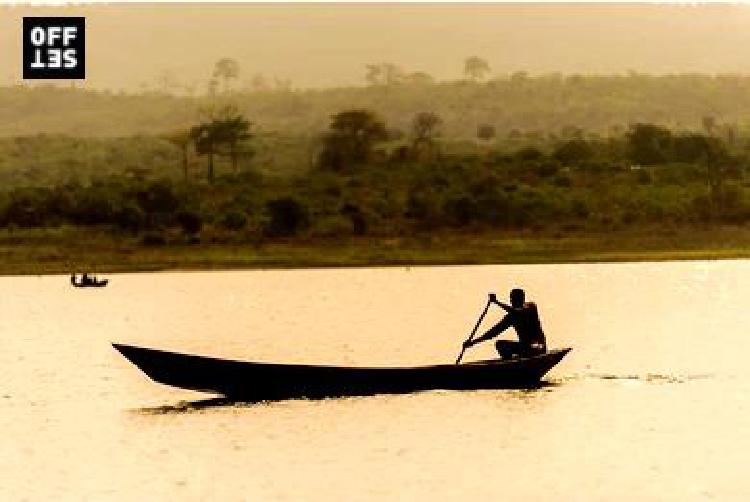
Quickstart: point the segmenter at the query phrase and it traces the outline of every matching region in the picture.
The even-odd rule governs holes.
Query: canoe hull
[[[103,287],[107,286],[108,282],[108,279],[103,279],[105,280],[94,282],[95,283],[84,284],[77,282],[71,281],[71,285],[74,287],[78,288],[99,287]]]
[[[459,365],[444,365],[403,368],[367,368],[297,365],[245,362],[191,355],[119,344],[112,344],[118,351],[156,382],[180,388],[218,394],[235,400],[252,401],[373,395],[378,394],[399,394],[438,389],[463,390],[531,387],[538,383],[543,376],[567,354],[570,349],[558,349],[539,356],[508,361],[484,361]]]

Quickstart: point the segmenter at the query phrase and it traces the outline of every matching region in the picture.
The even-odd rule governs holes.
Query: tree
[[[529,81],[529,75],[527,71],[516,71],[511,74],[509,80],[512,83],[516,85],[522,85]]]
[[[496,131],[494,126],[487,124],[480,124],[477,129],[477,137],[482,140],[488,141],[495,137]]]
[[[210,184],[214,182],[214,157],[218,150],[220,141],[219,132],[214,121],[204,122],[195,126],[190,129],[190,136],[195,146],[195,150],[198,155],[206,155],[208,159],[207,168],[207,178]]]
[[[379,63],[377,64],[367,64],[366,67],[367,71],[365,77],[366,81],[371,85],[392,85],[402,83],[406,77],[403,70],[398,65],[391,63]]]
[[[286,91],[290,91],[292,86],[292,82],[290,78],[274,77],[274,84],[276,89]]]
[[[707,147],[705,155],[705,174],[712,206],[712,216],[721,215],[725,215],[727,196],[727,189],[726,182],[729,176],[733,159],[731,159],[723,144],[716,140],[707,142]]]
[[[177,79],[174,75],[172,71],[168,70],[163,70],[156,78],[157,86],[161,92],[165,94],[169,94],[180,87],[180,84]]]
[[[257,73],[252,77],[251,84],[253,90],[257,92],[261,91],[265,91],[269,89],[269,85],[267,79],[263,74]]]
[[[674,137],[674,154],[675,160],[691,163],[701,163],[704,167],[703,175],[709,190],[710,214],[713,218],[718,214],[724,214],[726,203],[726,182],[729,177],[733,165],[736,161],[729,154],[724,144],[716,137],[692,133]]]
[[[486,60],[473,55],[465,60],[464,69],[464,73],[472,80],[476,81],[483,78],[490,70],[490,67]]]
[[[351,165],[366,163],[370,158],[374,144],[387,138],[387,131],[384,123],[374,112],[363,109],[355,109],[338,113],[331,118],[330,131],[323,137],[323,146],[319,159],[320,166],[339,171],[343,170]]]
[[[420,112],[414,116],[412,124],[412,138],[413,150],[418,157],[422,152],[431,153],[434,147],[434,139],[439,136],[439,127],[442,123],[442,119],[438,115],[433,112]]]
[[[214,78],[211,78],[207,83],[207,92],[208,96],[213,97],[215,97],[217,93],[218,85],[218,80]]]
[[[384,80],[385,85],[392,85],[397,84],[402,82],[404,77],[404,73],[402,69],[398,65],[391,63],[382,63],[383,70]]]
[[[434,78],[430,75],[424,72],[419,71],[417,72],[413,72],[405,75],[403,78],[404,83],[421,86],[425,86],[430,85],[434,83]]]
[[[673,146],[673,152],[674,160],[686,163],[702,163],[714,148],[712,145],[717,141],[702,134],[692,133],[675,136],[672,142]]]
[[[153,181],[147,186],[136,193],[136,198],[138,205],[144,212],[149,227],[156,227],[167,222],[175,211],[180,207],[181,202],[177,195],[171,182],[167,180]]]
[[[440,135],[437,129],[442,123],[442,119],[438,115],[433,112],[421,112],[414,115],[412,126],[412,131],[414,142],[431,142],[436,137]]]
[[[663,162],[667,159],[672,143],[672,136],[670,131],[664,128],[651,124],[646,124],[641,123],[631,126],[630,130],[627,135],[627,147],[628,155],[634,163],[642,165],[654,165]]]
[[[207,177],[209,182],[213,183],[215,175],[214,168],[214,158],[217,154],[230,156],[233,172],[237,173],[237,160],[240,155],[247,155],[251,152],[244,143],[253,136],[248,132],[251,125],[234,107],[228,105],[217,112],[211,110],[207,112],[206,120],[190,129],[189,136],[195,144],[196,153],[208,156],[208,166]]]
[[[569,139],[574,139],[579,140],[583,138],[584,132],[580,127],[572,125],[566,125],[561,128],[560,134],[562,138]]]
[[[366,235],[368,228],[368,222],[366,216],[358,204],[347,203],[341,208],[340,213],[345,216],[348,217],[352,226],[352,232],[356,235]]]
[[[188,182],[188,161],[189,147],[192,141],[191,133],[190,130],[178,130],[164,136],[165,139],[180,150],[182,158],[182,164],[184,180]]]
[[[705,131],[709,136],[713,135],[716,124],[716,118],[710,115],[702,116],[702,125]]]
[[[237,160],[240,155],[248,155],[252,153],[250,149],[246,146],[246,141],[252,137],[249,131],[252,124],[244,118],[235,108],[229,108],[224,111],[224,116],[216,120],[217,133],[220,141],[227,149],[224,153],[230,157],[233,173],[237,174]]]
[[[593,151],[589,143],[581,139],[571,139],[557,146],[553,153],[553,157],[557,160],[566,165],[576,164],[590,159],[593,155]]]
[[[367,71],[366,73],[365,80],[371,85],[377,85],[381,82],[381,78],[382,70],[381,65],[377,64],[367,64],[366,67]]]
[[[229,91],[229,85],[231,80],[236,80],[239,76],[240,69],[239,68],[239,64],[235,59],[229,58],[222,58],[217,61],[214,66],[213,77],[223,80],[224,84],[224,91],[225,93]]]

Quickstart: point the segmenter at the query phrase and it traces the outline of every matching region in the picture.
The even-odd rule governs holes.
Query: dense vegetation
[[[48,88],[0,90],[1,127],[14,134],[0,139],[0,227],[11,233],[42,228],[103,230],[114,239],[150,246],[213,243],[240,245],[335,243],[345,239],[373,240],[451,236],[532,235],[557,238],[574,235],[604,235],[612,231],[721,233],[720,227],[747,225],[750,220],[750,137],[742,119],[750,114],[750,79],[735,77],[529,77],[517,74],[510,79],[483,84],[473,81],[437,84],[427,82],[305,92],[273,91],[191,98],[154,94],[131,96]],[[40,115],[33,111],[52,101],[61,113]]]
[[[744,224],[750,220],[747,154],[710,135],[695,133],[677,133],[649,124],[634,125],[625,136],[603,140],[571,139],[506,151],[475,145],[470,152],[440,140],[436,133],[425,136],[423,125],[415,119],[415,135],[396,140],[384,136],[385,127],[372,112],[346,112],[335,118],[313,168],[292,175],[276,176],[254,170],[252,156],[233,169],[229,153],[216,146],[216,175],[212,182],[205,165],[185,179],[181,170],[180,150],[165,140],[150,138],[96,140],[38,137],[20,141],[20,145],[50,143],[49,154],[72,163],[79,162],[89,178],[66,177],[66,172],[57,170],[58,180],[43,176],[44,162],[36,163],[29,159],[45,159],[44,148],[30,148],[13,157],[41,167],[24,175],[25,182],[0,193],[0,225],[13,228],[67,225],[107,227],[116,233],[141,236],[144,243],[187,242],[256,242],[278,238],[334,238],[348,236],[399,236],[443,230],[451,232],[516,231],[586,232],[641,227],[705,226],[719,224]],[[96,154],[83,163],[74,154],[77,146],[91,144]],[[192,150],[191,164],[207,164],[205,157]],[[374,132],[371,136],[362,135],[362,129]],[[18,148],[20,137],[10,142]]]

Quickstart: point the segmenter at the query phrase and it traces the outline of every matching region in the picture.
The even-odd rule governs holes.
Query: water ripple
[[[586,373],[574,374],[553,379],[553,381],[562,383],[567,381],[590,380],[600,380],[633,382],[637,382],[653,384],[678,384],[685,383],[696,380],[713,379],[716,375],[708,374],[692,374],[682,375],[653,373],[633,374]]]

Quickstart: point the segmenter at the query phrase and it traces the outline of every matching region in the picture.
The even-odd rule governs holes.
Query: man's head
[[[525,293],[522,289],[518,288],[513,288],[510,293],[510,299],[511,305],[515,308],[519,308],[523,306],[525,302]]]

